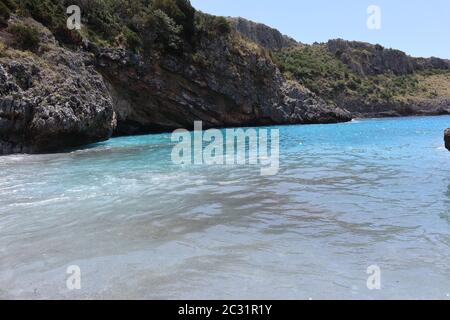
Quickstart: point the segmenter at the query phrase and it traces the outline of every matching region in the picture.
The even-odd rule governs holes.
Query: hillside
[[[400,51],[360,42],[351,42],[338,39],[323,44],[291,46],[278,51],[274,54],[276,62],[287,77],[297,81],[326,100],[352,112],[354,116],[362,117],[373,116],[424,115],[450,114],[450,61],[437,58],[413,58]]]
[[[205,127],[251,126],[258,125],[328,123],[347,121],[356,116],[371,116],[449,113],[449,62],[441,59],[414,59],[397,50],[385,49],[379,46],[340,40],[309,46],[297,42],[274,29],[239,18],[216,17],[196,11],[187,0],[0,0],[0,154],[23,152],[51,152],[107,139],[113,135],[124,135],[171,131],[180,128],[192,128],[194,120],[202,120]],[[71,31],[66,28],[66,6],[78,4],[82,11],[82,29]]]

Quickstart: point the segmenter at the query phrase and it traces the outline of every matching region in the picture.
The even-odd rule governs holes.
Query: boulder
[[[450,128],[448,129],[446,129],[444,135],[445,146],[450,152]]]

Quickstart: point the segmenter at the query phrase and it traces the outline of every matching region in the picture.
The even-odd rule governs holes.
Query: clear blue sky
[[[257,22],[261,22],[278,29],[282,32],[304,43],[323,42],[335,38],[364,41],[402,50],[413,56],[421,56],[425,57],[434,56],[450,59],[450,0],[320,0],[191,0],[193,6],[197,9],[207,13],[226,16],[240,16]],[[381,10],[381,30],[369,30],[365,24],[368,18],[367,9],[371,5],[378,5]]]

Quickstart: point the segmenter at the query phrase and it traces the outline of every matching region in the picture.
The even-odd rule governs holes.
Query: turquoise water
[[[345,124],[279,127],[281,147],[279,174],[272,176],[261,176],[258,166],[237,166],[175,165],[169,160],[173,145],[168,134],[118,138],[70,153],[46,155],[15,155],[0,158],[0,298],[192,298],[196,299],[217,298],[287,298],[291,299],[350,298],[372,299],[383,298],[450,298],[450,153],[443,148],[443,130],[450,126],[450,116],[353,121]],[[68,291],[66,268],[77,264],[81,270],[81,290]],[[368,290],[366,268],[375,264],[381,268],[381,290]]]

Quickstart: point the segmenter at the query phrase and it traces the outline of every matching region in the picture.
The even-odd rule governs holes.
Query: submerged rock
[[[444,135],[445,146],[450,152],[450,128],[448,129],[446,129]]]

